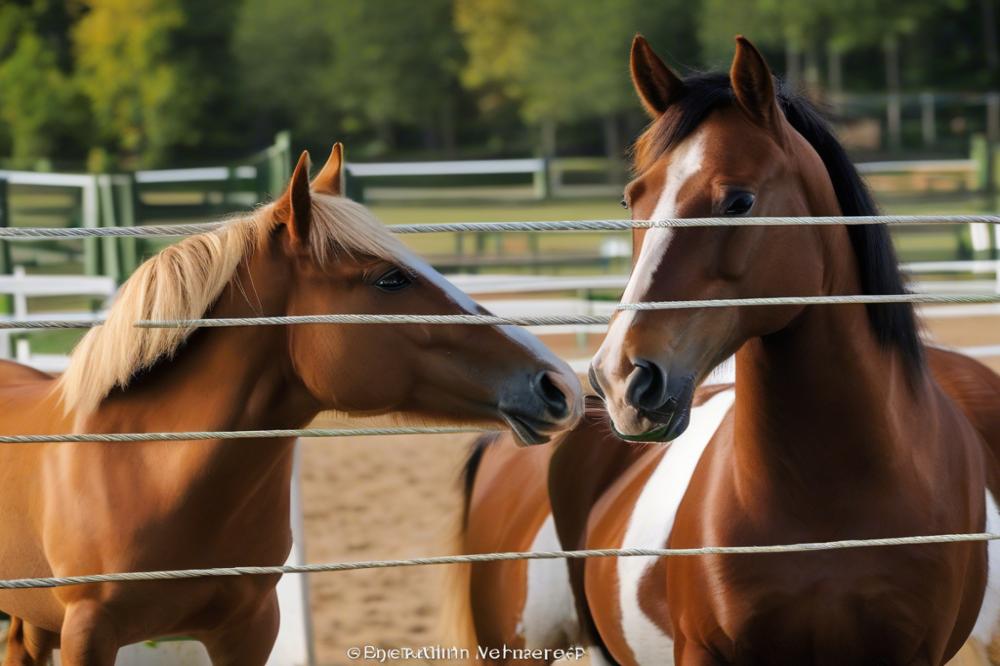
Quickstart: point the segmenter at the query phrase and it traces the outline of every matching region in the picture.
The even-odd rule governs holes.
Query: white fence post
[[[990,228],[992,225],[981,223],[970,224],[970,233],[973,250],[976,252],[989,252],[991,245],[991,239]]]
[[[281,612],[280,631],[266,666],[310,666],[314,664],[307,574],[284,575],[278,585],[277,590]],[[301,464],[301,443],[296,441],[291,488],[291,526],[293,538],[292,550],[287,561],[288,565],[300,565],[305,563],[305,538],[302,513],[300,478]]]

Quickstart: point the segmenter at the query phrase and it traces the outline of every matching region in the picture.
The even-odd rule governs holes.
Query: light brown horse
[[[135,320],[333,313],[478,313],[480,308],[407,250],[361,206],[340,196],[341,149],[338,143],[325,167],[310,186],[306,154],[299,161],[287,191],[279,200],[214,232],[186,239],[149,260],[124,286],[102,327],[90,331],[73,354],[69,370],[60,380],[12,363],[0,363],[0,433],[121,432],[300,428],[324,410],[434,422],[507,422],[530,443],[544,441],[548,433],[574,425],[582,410],[579,383],[568,367],[526,333],[515,328],[420,325],[283,326],[144,331],[132,327]],[[282,564],[290,551],[289,496],[293,439],[161,443],[0,445],[0,578],[58,576],[118,571]],[[60,647],[63,666],[109,666],[120,646],[145,639],[184,635],[204,642],[215,665],[246,666],[265,663],[278,628],[276,576],[97,585],[0,592],[0,607],[13,617],[4,666],[45,665],[52,648]]]
[[[556,445],[548,479],[555,527],[562,547],[745,545],[1000,529],[995,498],[1000,441],[1000,378],[970,358],[922,346],[910,306],[890,305],[619,313],[593,364],[592,381],[605,395],[614,432],[640,446],[608,456],[616,438],[600,418],[589,418]],[[986,599],[987,545],[969,544],[745,557],[595,560],[569,563],[549,584],[570,583],[578,602],[548,614],[548,627],[575,615],[579,634],[602,645],[608,660],[624,664],[693,663],[945,663],[973,630],[978,643],[990,642],[1000,606],[993,578]],[[639,37],[633,46],[632,78],[654,122],[637,144],[636,176],[625,196],[635,218],[765,215],[862,215],[876,212],[863,185],[826,125],[804,100],[776,93],[766,63],[747,41],[739,40],[731,73],[679,79]],[[624,301],[819,294],[896,293],[904,290],[885,228],[830,226],[636,231],[634,269]],[[467,524],[493,519],[501,534],[519,531],[505,516],[477,514],[477,479],[498,459],[512,477],[520,465],[500,456],[501,445],[478,454]],[[488,614],[475,600],[496,584],[482,577],[471,590],[477,628],[523,642],[526,627]],[[696,393],[694,389],[716,364],[737,352],[735,391],[723,387]],[[517,587],[515,568],[503,578],[515,598],[541,598],[546,592]],[[990,543],[994,575],[1000,565],[997,548]]]

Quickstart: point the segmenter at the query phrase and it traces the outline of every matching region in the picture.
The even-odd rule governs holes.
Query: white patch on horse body
[[[734,401],[735,390],[727,390],[717,394],[701,406],[692,410],[690,425],[682,435],[672,442],[643,488],[634,506],[622,543],[622,548],[663,548],[668,543],[678,508],[685,494],[697,463]],[[619,558],[617,564],[622,632],[636,662],[640,665],[673,663],[673,641],[644,613],[639,603],[639,589],[642,579],[656,561],[648,558]]]
[[[998,625],[1000,621],[1000,541],[996,540],[987,541],[988,555],[988,576],[986,589],[978,618],[971,635],[986,646],[991,644],[993,638],[1000,629]],[[985,494],[986,510],[986,519],[985,532],[992,533],[1000,533],[1000,509],[991,492],[987,489]]]
[[[527,565],[527,587],[524,606],[516,630],[524,639],[525,647],[529,649],[544,648],[565,648],[579,643],[579,625],[574,598],[570,583],[567,561],[563,559],[547,560],[528,560]],[[530,548],[532,552],[557,551],[562,549],[555,527],[553,517],[550,513],[540,528]]]
[[[705,140],[701,133],[697,133],[683,142],[676,150],[674,158],[667,167],[664,187],[651,218],[659,220],[676,216],[677,197],[685,183],[702,168]],[[648,292],[654,275],[668,248],[673,236],[673,228],[652,228],[646,232],[640,252],[622,297],[621,303],[631,303],[641,301]],[[637,311],[621,311],[615,317],[597,354],[598,357],[610,355],[614,359],[621,353],[627,331],[632,325]]]

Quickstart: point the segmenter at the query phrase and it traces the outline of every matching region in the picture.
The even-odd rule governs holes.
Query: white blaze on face
[[[667,165],[663,189],[650,219],[659,220],[676,217],[679,193],[688,180],[701,170],[704,156],[705,136],[702,130],[689,137],[676,148],[671,162]],[[667,249],[674,233],[672,228],[655,228],[647,231],[644,237],[643,245],[622,298],[623,303],[635,302],[647,292],[651,284],[651,280]]]
[[[676,217],[678,197],[686,182],[701,170],[704,156],[705,138],[703,129],[688,137],[674,150],[672,158],[666,169],[663,189],[651,217],[656,220]],[[648,294],[653,277],[663,258],[672,239],[674,230],[669,228],[653,228],[646,232],[640,252],[621,300],[622,304],[638,302]],[[600,348],[594,358],[595,364],[611,371],[619,365],[620,356],[625,353],[623,347],[626,333],[632,325],[636,315],[635,311],[622,311],[616,315]],[[615,397],[621,393],[625,377],[608,377],[613,385],[604,387],[607,392],[611,414],[615,418]]]
[[[457,287],[420,257],[408,251],[398,258],[401,264],[407,267],[423,281],[438,288],[460,311],[455,314],[480,314],[479,308],[476,302],[467,294]],[[570,367],[536,337],[520,326],[505,325],[495,327],[504,332],[507,338],[553,368],[559,370],[564,376],[575,380],[576,376]]]

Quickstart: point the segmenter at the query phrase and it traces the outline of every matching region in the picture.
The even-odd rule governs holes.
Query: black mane
[[[827,170],[844,216],[878,215],[879,211],[868,189],[822,114],[805,98],[789,91],[779,84],[777,95],[780,107],[791,125],[803,136],[819,155]],[[666,113],[653,123],[637,145],[638,160],[647,164],[691,134],[712,111],[736,103],[728,74],[721,73],[693,74],[684,79],[684,91]],[[885,225],[851,225],[846,228],[859,265],[861,288],[864,294],[901,294],[907,291],[888,229]],[[924,359],[917,321],[912,303],[867,304],[868,318],[879,342],[885,347],[896,347],[909,368],[918,372],[922,370]]]

